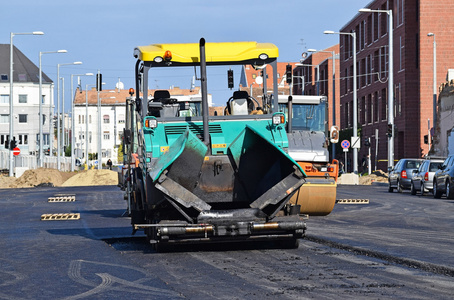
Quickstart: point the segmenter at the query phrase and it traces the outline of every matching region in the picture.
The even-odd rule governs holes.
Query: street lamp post
[[[59,85],[60,80],[59,69],[60,71],[60,66],[71,65],[79,65],[83,63],[79,61],[78,62],[58,64],[57,67],[57,169],[60,170],[61,168],[61,163],[60,154],[61,150],[60,145],[61,147],[60,128],[60,105],[59,107],[60,99],[60,83]],[[64,110],[63,113],[64,115]]]
[[[363,8],[358,11],[361,12],[369,12],[384,13],[388,14],[388,23],[389,31],[388,29],[389,45],[389,62],[388,85],[388,125],[391,129],[391,134],[388,138],[388,169],[393,168],[394,164],[394,97],[393,88],[394,84],[393,75],[394,71],[393,70],[393,19],[392,10],[374,10],[367,8]]]
[[[92,86],[97,86],[92,84],[91,85],[87,84],[86,85],[86,108],[85,121],[86,125],[85,140],[85,145],[86,149],[85,150],[86,166],[88,169],[88,143],[89,139],[88,134],[88,88]]]
[[[72,114],[71,123],[71,171],[73,172],[75,169],[75,118],[75,96],[73,88],[73,77],[76,76],[93,76],[93,73],[86,73],[84,74],[71,74],[71,94],[73,98],[72,101],[72,108],[71,110]]]
[[[308,52],[316,52],[331,53],[332,55],[332,86],[333,84],[332,93],[332,126],[335,126],[336,122],[335,109],[335,82],[335,51],[326,51],[322,50],[308,49]],[[332,147],[332,159],[335,159],[335,145],[333,142]]]
[[[428,33],[428,36],[433,36],[433,126],[433,134],[435,134],[435,130],[437,122],[437,76],[436,71],[437,73],[436,54],[436,43],[435,34],[433,33]],[[429,140],[430,142],[430,138],[429,136]],[[430,146],[429,149],[430,151]]]
[[[352,41],[353,47],[353,138],[354,142],[358,143],[357,134],[357,79],[356,56],[356,32],[344,32],[324,31],[324,34],[331,34],[350,35],[354,41]],[[358,147],[353,147],[353,171],[356,175],[358,172]]]
[[[14,121],[13,116],[13,102],[14,104],[13,97],[13,53],[14,49],[13,44],[13,37],[16,35],[41,35],[45,34],[41,31],[33,31],[35,32],[27,33],[15,33],[11,32],[10,35],[10,96],[9,103],[10,101],[9,118],[10,123],[9,126],[9,141],[13,140],[14,129],[13,122]],[[9,154],[10,152],[9,159],[9,175],[11,178],[14,174],[13,169],[13,149],[9,149]]]
[[[42,96],[43,98],[42,91],[42,54],[61,53],[67,53],[67,50],[56,50],[58,51],[53,51],[39,52],[39,148],[38,165],[39,167],[43,167],[43,157],[44,159],[43,152],[43,123],[42,102]],[[49,122],[53,122],[52,121],[49,114]],[[51,107],[51,103],[49,98],[49,104]]]

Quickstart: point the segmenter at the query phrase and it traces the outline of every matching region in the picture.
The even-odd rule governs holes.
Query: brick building
[[[428,118],[433,123],[433,36],[428,37],[428,33],[434,33],[437,45],[437,85],[444,83],[448,68],[454,68],[454,1],[446,0],[435,1],[429,0],[377,0],[369,3],[366,7],[375,10],[392,10],[393,14],[394,124],[394,161],[404,157],[420,157],[428,153],[428,145],[424,144],[424,136],[428,131]],[[388,13],[369,12],[356,14],[351,21],[341,28],[339,32],[356,32],[357,70],[358,128],[361,128],[362,139],[375,136],[375,129],[379,130],[379,142],[377,156],[375,154],[376,139],[371,137],[372,166],[386,171],[388,146],[387,129],[388,118],[387,114],[389,57],[388,36]],[[340,35],[340,97],[341,129],[352,128],[353,118],[353,86],[352,75],[353,71],[352,40],[351,35]],[[362,147],[358,156],[360,160],[368,151],[367,147]]]

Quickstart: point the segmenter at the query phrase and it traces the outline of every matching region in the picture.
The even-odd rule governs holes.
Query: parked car
[[[423,161],[422,159],[400,159],[393,169],[391,169],[389,173],[388,180],[389,185],[387,190],[392,193],[395,188],[400,193],[405,189],[411,189],[411,181],[413,174],[413,170],[417,170],[419,168]]]
[[[454,171],[454,155],[450,155],[452,156],[448,156],[441,166],[439,170],[434,174],[433,183],[433,192],[434,198],[440,198],[445,193],[448,199],[454,199],[454,187],[453,183]]]
[[[444,158],[428,158],[424,160],[419,169],[413,171],[413,175],[411,179],[411,186],[410,190],[412,195],[414,195],[419,191],[422,196],[427,192],[432,192],[433,188],[433,179],[435,172],[439,170],[439,167],[443,164]]]

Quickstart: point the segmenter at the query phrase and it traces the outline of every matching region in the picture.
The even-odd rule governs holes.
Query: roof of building
[[[125,89],[121,90],[117,89],[111,90],[102,90],[100,93],[101,105],[113,105],[122,103],[123,105],[125,102],[127,97],[130,97],[129,90]],[[196,87],[193,89],[181,89],[178,87],[174,87],[168,90],[171,96],[185,96],[196,95],[200,93],[200,87]],[[75,100],[75,105],[85,105],[86,101],[86,90],[79,91],[79,87],[76,91]],[[94,87],[88,91],[88,105],[97,105],[97,92]],[[149,90],[149,94],[152,95],[154,94],[155,90]]]
[[[39,83],[39,68],[29,59],[17,48],[13,44],[13,60],[14,64],[13,73],[13,82],[26,82]],[[10,66],[10,44],[0,44],[0,75],[2,75],[0,78],[0,82],[9,82]],[[51,83],[53,82],[43,71],[42,78],[42,83]]]

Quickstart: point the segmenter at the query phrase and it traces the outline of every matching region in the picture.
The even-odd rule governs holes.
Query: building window
[[[388,29],[387,27],[388,23],[387,16],[388,18],[388,14],[386,13],[379,13],[380,17],[380,32],[381,36],[383,36],[387,33]],[[384,3],[381,8],[381,10],[387,10],[387,5],[388,4]]]
[[[4,114],[0,115],[0,123],[9,123],[9,115],[7,114]]]
[[[360,117],[360,121],[359,119],[360,124],[366,124],[366,103],[364,95],[360,100],[360,106],[359,104],[360,110],[359,115]]]
[[[344,75],[345,73],[344,78],[344,94],[347,94],[348,92],[348,86],[349,80],[348,75],[349,77],[348,68],[345,68]]]
[[[367,19],[367,24],[366,22],[367,30],[367,36],[366,34],[367,40],[367,44],[371,44],[372,42],[372,29],[373,31],[372,24],[372,15],[374,14],[370,14]]]
[[[387,91],[385,87],[381,92],[381,119],[383,120],[387,120]]]
[[[376,50],[374,53],[374,75],[375,81],[378,81],[379,79],[379,65],[380,61],[379,50]]]
[[[367,99],[367,123],[373,123],[372,117],[373,113],[372,95],[370,94],[368,94]]]
[[[402,54],[403,53],[404,45],[402,42],[402,36],[400,36],[399,39],[400,43],[399,52],[399,70],[403,70],[404,68],[404,62]]]
[[[106,124],[110,123],[110,120],[109,115],[104,115],[103,118],[103,123]]]
[[[9,104],[9,95],[0,95],[0,104]]]
[[[18,145],[27,145],[28,143],[28,135],[24,134],[25,135],[19,134],[18,137],[19,138]],[[44,134],[43,136],[43,140],[46,141],[46,138]],[[37,141],[39,141],[39,133],[37,136]],[[46,143],[45,145],[47,145]]]
[[[0,76],[0,80],[3,81],[8,81],[8,75],[6,74],[1,74]]]
[[[380,70],[381,78],[385,78],[386,74],[386,70],[387,52],[387,48],[385,47],[381,47],[380,52],[381,50],[380,61]]]
[[[379,34],[379,18],[377,14],[372,14],[373,22],[373,35],[374,41],[378,40]]]
[[[19,97],[19,103],[27,103],[27,97],[26,93],[24,96],[24,94],[20,94]]]
[[[120,114],[118,118],[118,123],[120,124],[124,124],[125,122],[125,116],[124,114]]]
[[[104,131],[103,135],[103,139],[105,140],[109,140],[110,139],[110,135],[109,131]]]
[[[19,114],[19,123],[27,123],[27,114]]]
[[[366,63],[367,65],[366,59],[362,59],[361,62],[361,80],[361,85],[362,87],[366,86],[366,80],[367,76]]]
[[[374,95],[373,99],[374,103],[374,122],[378,122],[379,120],[379,113],[378,96],[378,92],[375,92]]]
[[[349,121],[349,104],[350,103],[346,102],[344,108],[344,128],[348,128],[350,126]]]
[[[89,124],[93,123],[92,122],[92,117],[93,116],[89,115]]]

